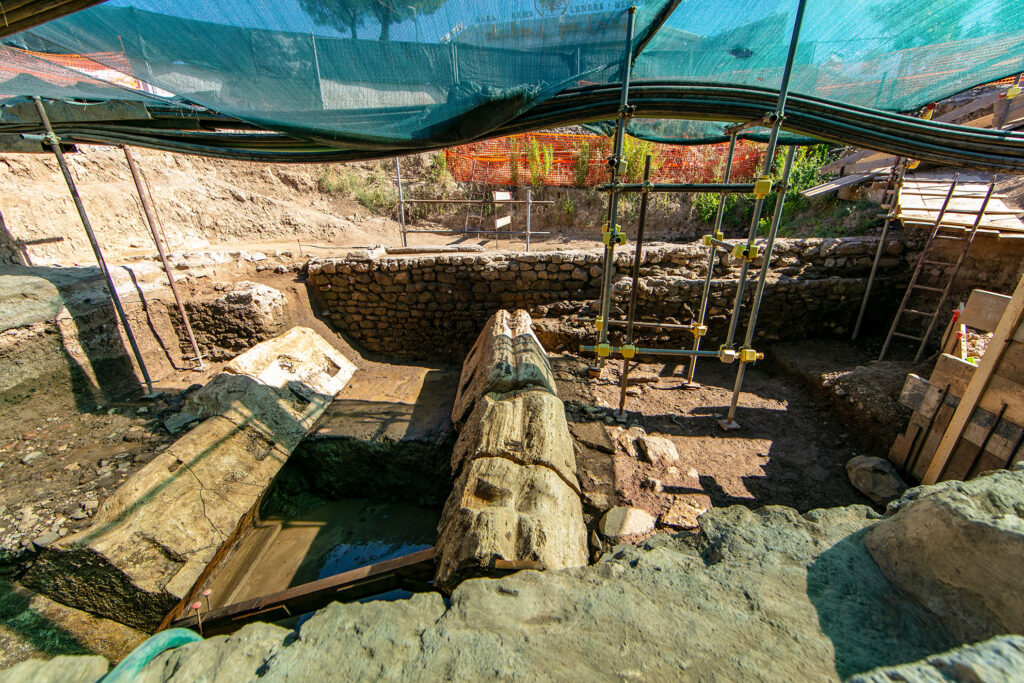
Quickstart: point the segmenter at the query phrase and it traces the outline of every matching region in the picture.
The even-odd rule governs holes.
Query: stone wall
[[[500,308],[525,308],[535,317],[557,317],[575,313],[592,314],[586,305],[598,297],[601,274],[601,250],[583,251],[395,256],[368,258],[364,255],[312,261],[307,266],[312,299],[336,329],[369,353],[404,359],[461,360],[488,317]],[[769,281],[761,311],[758,337],[771,340],[826,334],[846,335],[855,319],[876,244],[876,238],[817,239],[780,239],[772,259]],[[689,322],[698,304],[708,261],[706,247],[691,245],[654,245],[645,250],[641,271],[638,319]],[[916,243],[892,240],[882,262],[868,323],[887,327],[916,252]],[[718,259],[709,307],[709,343],[716,343],[725,335],[740,264],[724,253]],[[615,285],[616,317],[623,317],[630,288],[631,246],[618,252]],[[640,336],[642,340],[681,341],[690,337],[683,333]],[[753,280],[745,298],[750,301]]]

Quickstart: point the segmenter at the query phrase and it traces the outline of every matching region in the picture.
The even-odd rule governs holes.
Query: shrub
[[[348,199],[354,199],[367,208],[376,213],[390,212],[397,201],[397,193],[390,175],[379,165],[373,168],[367,176],[361,176],[349,167],[324,167],[319,175],[317,184],[321,192],[340,195]]]
[[[589,142],[584,140],[575,146],[573,159],[574,185],[581,188],[587,185],[593,151]]]
[[[623,141],[623,157],[627,163],[625,178],[628,182],[640,182],[643,176],[646,155],[651,155],[651,177],[663,166],[664,160],[658,147],[652,142],[626,135]]]
[[[528,153],[528,166],[530,174],[530,183],[535,190],[539,190],[545,183],[553,167],[553,161],[554,151],[552,146],[540,143],[534,138],[530,138]]]
[[[518,139],[514,136],[510,138],[509,163],[509,172],[510,184],[514,186],[519,186],[519,160]]]

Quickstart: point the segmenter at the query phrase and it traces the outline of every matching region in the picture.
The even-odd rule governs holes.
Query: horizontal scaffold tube
[[[741,194],[754,192],[754,183],[650,183],[646,184],[642,183],[617,183],[600,185],[596,188],[601,191],[607,191],[614,190],[622,192],[639,192],[645,190],[652,192],[669,192],[673,193],[712,192],[737,193]]]

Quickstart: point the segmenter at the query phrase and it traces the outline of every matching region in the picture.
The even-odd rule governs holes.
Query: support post
[[[796,146],[790,146],[787,153],[782,178],[778,188],[775,209],[763,255],[756,288],[742,348],[751,350],[755,333],[760,308],[775,242],[780,222],[790,175],[796,149]],[[747,362],[741,355],[734,385],[729,411],[726,418],[719,423],[723,429],[731,430],[740,427],[734,420]]]
[[[632,271],[632,283],[628,310],[625,342],[624,346],[629,347],[633,345],[634,325],[638,296],[639,273],[643,255],[643,244],[649,193],[646,189],[642,191]],[[630,362],[630,358],[624,354],[622,361],[622,368],[620,382],[620,397],[618,415],[623,416]],[[651,155],[646,155],[645,160],[643,180],[645,185],[649,182],[650,177]],[[605,318],[604,330],[608,328],[608,318]]]
[[[157,224],[154,218],[155,210],[150,201],[148,195],[143,189],[143,184],[132,154],[128,146],[122,145],[122,149],[124,153],[138,194],[141,202],[145,218],[148,224],[162,264],[168,279],[170,287],[182,319],[190,343],[194,352],[198,370],[205,370],[202,353],[198,345],[188,316],[177,288],[175,278],[167,260],[162,240],[158,234]]]
[[[45,141],[49,146],[57,161],[74,202],[105,282],[110,298],[127,337],[134,356],[138,364],[148,392],[147,397],[154,397],[158,395],[154,390],[150,376],[109,272],[83,203],[74,182],[60,146],[59,140],[54,133],[40,97],[32,97],[45,132]]]
[[[531,242],[531,225],[532,203],[532,189],[528,188],[526,192],[526,218],[525,233],[526,241],[526,252],[530,252]]]
[[[898,189],[901,185],[906,166],[902,162],[902,158],[897,158],[890,172],[890,182],[894,188],[890,200],[890,205],[885,219],[865,290],[858,315],[851,338],[852,340],[856,340],[859,334],[881,257],[884,252],[887,237],[891,222],[895,218]]]
[[[702,328],[705,321],[717,251],[716,244],[711,244],[709,250],[708,267],[702,291],[701,301],[698,316],[697,325]],[[737,134],[730,134],[730,143],[724,175],[723,182],[728,183],[730,179],[737,139]],[[712,237],[716,237],[720,231],[724,215],[726,192],[720,192],[719,201]],[[685,382],[682,386],[686,388],[699,388],[699,384],[693,381],[698,355],[692,355],[690,361]],[[694,333],[693,351],[699,350],[703,333]]]
[[[622,68],[623,78],[618,115],[616,125],[612,155],[608,160],[612,185],[617,182],[626,124],[629,114],[628,95],[632,61],[632,41],[636,11],[636,6],[630,6],[627,11],[627,26]],[[610,318],[611,283],[614,266],[614,249],[619,236],[617,228],[618,190],[613,188],[609,196],[608,224],[605,236],[604,265],[600,301],[600,314],[602,321]],[[608,339],[608,326],[602,325],[598,332],[598,344],[606,344]]]
[[[396,175],[398,196],[400,213],[400,220],[402,236],[402,247],[407,246],[407,235],[405,213],[405,206],[401,174],[400,175],[399,157],[394,157]]]

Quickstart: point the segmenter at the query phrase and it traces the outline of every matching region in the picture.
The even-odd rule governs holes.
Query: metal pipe
[[[707,192],[721,192],[739,194],[754,192],[754,183],[651,183],[645,187],[645,183],[616,183],[600,185],[596,189],[600,191],[610,191],[614,189],[620,192],[637,192],[645,190],[652,192],[688,193]]]
[[[764,176],[770,175],[774,164],[774,156],[782,123],[784,119],[788,88],[793,66],[800,32],[807,0],[800,0],[798,4],[785,67],[780,85],[776,110],[777,118],[772,128],[767,146],[763,171]],[[742,265],[726,342],[726,346],[732,347],[738,322],[749,261],[745,260]],[[764,202],[763,198],[756,200],[751,220],[747,242],[748,248],[753,247]]]
[[[529,252],[531,244],[531,227],[532,201],[532,189],[528,188],[526,192],[526,251]]]
[[[632,41],[637,7],[632,6],[627,9],[627,21],[622,70],[623,75],[619,100],[619,108],[615,131],[612,156],[609,160],[610,174],[610,181],[613,186],[618,179],[618,169],[621,159],[626,123],[628,116],[628,96],[632,62]],[[611,283],[614,266],[614,252],[617,230],[618,191],[613,189],[609,198],[608,223],[609,238],[604,251],[604,264],[600,300],[600,317],[607,320],[610,316]],[[606,343],[608,338],[608,328],[603,325],[598,335],[599,343]]]
[[[400,214],[400,220],[402,236],[402,247],[407,246],[406,221],[405,216],[405,202],[403,192],[402,180],[400,172],[399,158],[395,156],[394,161],[396,174],[397,186]]]
[[[173,272],[168,262],[162,241],[158,235],[157,226],[154,216],[156,212],[150,201],[148,194],[144,192],[142,180],[129,147],[121,145],[142,205],[144,215],[148,224],[162,264],[184,325],[188,338],[194,352],[198,370],[202,370],[206,367],[203,361],[203,357],[198,345],[188,316],[177,288]]]
[[[659,328],[668,329],[693,330],[693,324],[685,324],[665,323],[646,321],[633,321],[633,327]],[[616,326],[626,326],[629,322],[625,320],[612,320],[610,321],[605,321],[605,324]],[[570,319],[574,322],[589,323],[595,322],[593,318],[583,318],[578,317]]]
[[[895,181],[893,193],[890,198],[890,206],[882,230],[859,311],[851,339],[856,340],[858,336],[866,310],[880,260],[885,248],[886,240],[891,222],[895,216],[896,199],[903,176],[905,167],[899,158],[894,163],[890,175],[890,182]]]
[[[704,325],[717,252],[716,246],[713,242],[710,246],[707,271],[703,287],[697,325]],[[725,169],[724,180],[727,184],[730,180],[737,138],[735,133],[730,136],[730,144]],[[725,193],[721,191],[714,227],[712,231],[712,236],[717,235],[720,230],[724,216],[725,202]],[[691,359],[687,372],[685,386],[694,386],[693,379],[698,356],[694,355]],[[699,350],[702,335],[694,335],[693,350]]]
[[[643,244],[647,211],[649,200],[649,192],[642,192],[633,262],[632,283],[627,317],[626,334],[626,344],[631,346],[633,339],[634,322],[638,297],[639,274],[643,255]],[[620,388],[619,415],[624,414],[624,408],[629,370],[629,359],[624,357],[620,381]],[[651,155],[646,155],[645,160],[643,180],[645,185],[649,181],[651,169]]]
[[[743,348],[751,348],[754,337],[767,276],[770,266],[775,241],[779,227],[791,170],[797,146],[790,146],[787,153],[782,178],[777,190],[775,209],[763,255],[756,288],[743,344]],[[737,427],[734,419],[747,363],[741,359],[738,367],[729,410],[723,424],[724,428],[733,429]]]
[[[709,357],[716,357],[720,354],[716,351],[701,350],[695,351],[691,349],[668,349],[646,348],[636,348],[635,355],[655,355],[678,356],[691,356],[695,355]],[[595,352],[598,346],[589,345],[580,346],[580,352]],[[611,353],[620,353],[620,347],[611,347]]]
[[[68,167],[60,146],[59,140],[53,130],[40,97],[32,97],[45,132],[45,141],[55,156],[75,205],[102,274],[112,302],[128,339],[134,356],[138,364],[148,391],[148,396],[156,396],[151,379],[107,267],[84,206]]]

